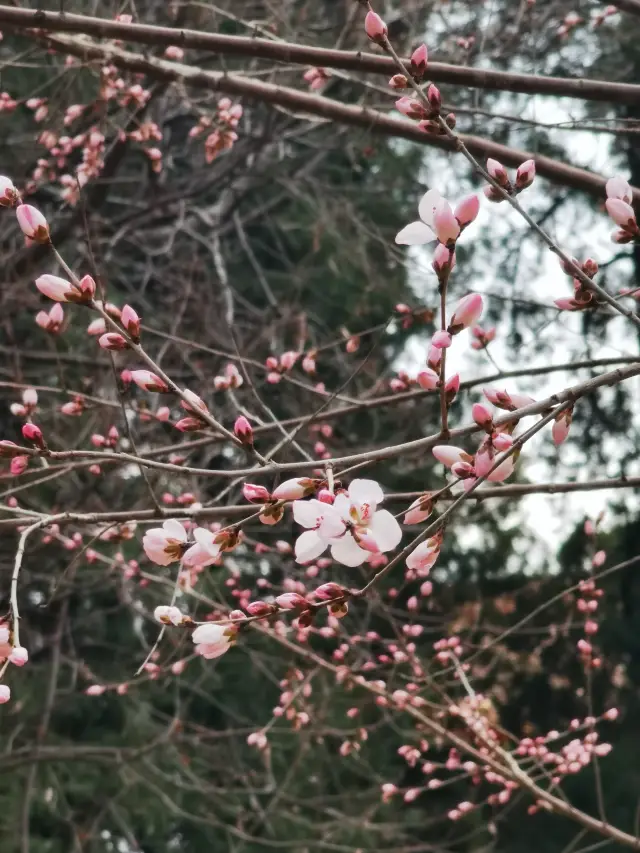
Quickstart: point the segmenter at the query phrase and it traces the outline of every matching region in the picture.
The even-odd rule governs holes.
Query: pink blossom
[[[108,332],[102,335],[101,335],[98,341],[100,347],[107,350],[115,351],[127,349],[129,345],[126,340],[121,334],[114,332]]]
[[[45,274],[36,279],[35,284],[39,291],[45,296],[57,302],[63,302],[74,301],[79,295],[78,290],[68,281],[55,275]]]
[[[50,239],[49,231],[49,227],[46,219],[41,212],[31,205],[25,204],[20,204],[16,209],[16,215],[19,226],[26,237],[39,243],[48,243]]]
[[[123,308],[121,314],[121,321],[123,326],[134,341],[137,342],[140,336],[140,318],[135,310],[130,305],[126,304]]]
[[[628,204],[631,204],[633,200],[633,192],[628,182],[620,176],[614,176],[607,181],[605,188],[607,197],[610,198],[620,199]]]
[[[183,559],[184,566],[206,566],[211,565],[217,562],[223,549],[222,542],[217,534],[205,528],[197,528],[193,532],[195,543],[185,553]]]
[[[156,412],[156,417],[159,421],[164,422],[168,421],[170,417],[170,411],[169,407],[165,406],[160,406]]]
[[[271,496],[268,490],[264,486],[245,483],[243,486],[243,495],[248,501],[252,502],[263,503],[269,500]]]
[[[378,14],[371,10],[370,9],[365,17],[365,31],[369,39],[379,44],[384,44],[388,31],[387,25],[384,21]]]
[[[534,181],[536,173],[535,162],[532,158],[525,161],[518,167],[516,175],[515,185],[518,190],[522,190],[530,186]]]
[[[555,420],[552,427],[552,438],[555,445],[558,446],[564,442],[568,436],[572,420],[572,410],[567,410],[560,413]]]
[[[467,452],[460,448],[449,445],[438,445],[432,448],[432,453],[439,462],[450,468],[456,463],[460,462],[473,463],[473,458]]]
[[[372,480],[356,479],[350,483],[347,493],[338,493],[332,506],[316,500],[295,502],[293,506],[295,521],[309,529],[297,539],[295,549],[297,562],[307,562],[317,558],[329,545],[334,560],[348,566],[358,566],[366,560],[369,554],[390,551],[396,547],[402,536],[401,528],[391,513],[377,508],[384,496],[378,483]]]
[[[637,231],[637,225],[633,208],[626,202],[617,198],[608,198],[605,204],[606,209],[609,215],[617,225],[627,231],[634,233]]]
[[[419,544],[406,558],[406,565],[408,569],[418,572],[422,577],[429,572],[437,560],[439,553],[439,543],[433,538]]]
[[[253,429],[247,418],[241,415],[236,420],[234,426],[234,433],[239,440],[245,445],[249,446],[253,446]]]
[[[395,101],[395,106],[396,110],[407,117],[416,120],[420,120],[426,118],[428,114],[424,106],[419,101],[412,97],[404,96]]]
[[[491,429],[493,421],[493,417],[492,413],[484,404],[477,403],[472,406],[472,416],[477,425],[487,429]]]
[[[426,45],[423,43],[413,51],[410,60],[411,70],[414,77],[421,78],[424,74],[426,70],[428,61],[428,53]]]
[[[287,480],[282,483],[273,491],[272,496],[273,500],[281,500],[294,501],[304,497],[312,493],[316,487],[316,481],[309,478],[296,478]]]
[[[438,386],[440,379],[439,375],[433,370],[429,368],[425,368],[417,374],[417,381],[421,388],[428,391],[435,390]]]
[[[148,370],[142,369],[130,371],[130,377],[132,381],[142,389],[152,392],[167,392],[169,389],[166,383],[160,377]]]
[[[437,190],[431,189],[423,196],[418,207],[418,211],[420,219],[409,224],[396,235],[395,242],[400,245],[422,245],[436,240],[435,225],[434,218],[437,211],[447,203]]]
[[[27,649],[21,646],[15,646],[12,650],[9,657],[9,661],[16,666],[21,667],[25,665],[28,661],[29,657]]]
[[[447,331],[443,330],[438,330],[440,331],[435,332],[431,340],[431,345],[439,349],[443,349],[447,348],[451,346],[452,340],[451,334]]]
[[[89,696],[99,696],[103,694],[107,688],[103,685],[95,684],[90,686],[85,690],[85,694]]]
[[[215,623],[207,623],[197,627],[192,634],[192,640],[196,647],[195,652],[206,659],[214,659],[227,652],[234,640],[238,629],[231,625],[222,625]]]
[[[474,194],[464,198],[455,208],[454,214],[461,228],[465,227],[475,220],[478,214],[480,202],[478,196]]]
[[[515,411],[516,409],[523,408],[535,402],[535,400],[527,395],[517,394],[511,394],[503,390],[488,388],[484,388],[483,392],[489,401],[498,408],[510,411]]]
[[[0,206],[5,207],[13,206],[20,198],[19,192],[8,177],[4,176],[0,176]]]
[[[162,605],[155,608],[154,613],[154,617],[157,621],[167,625],[180,626],[183,622],[185,617],[178,607],[171,605]]]
[[[418,498],[411,504],[404,517],[403,523],[409,525],[418,524],[423,522],[433,513],[434,503],[431,495],[428,493]]]
[[[435,250],[432,263],[432,267],[439,277],[448,276],[455,267],[456,263],[456,255],[454,251],[443,244],[439,243]]]
[[[280,608],[288,610],[308,608],[308,601],[302,596],[295,592],[287,592],[276,597],[275,602]]]
[[[184,553],[187,540],[187,533],[184,527],[179,521],[171,519],[164,522],[162,528],[153,528],[147,531],[143,538],[143,548],[148,558],[156,564],[165,566],[180,559]]]
[[[22,434],[24,438],[37,446],[37,447],[44,448],[45,444],[43,435],[41,429],[36,424],[30,423],[25,423],[22,428]]]
[[[19,455],[11,458],[10,469],[10,473],[14,476],[19,476],[27,469],[29,461],[29,456],[23,455]]]
[[[495,433],[492,437],[492,441],[494,448],[500,452],[503,452],[507,450],[512,446],[513,442],[512,436],[506,433]]]
[[[4,684],[0,684],[0,704],[5,704],[10,701],[11,696],[11,692],[9,686]]]
[[[483,303],[482,296],[477,293],[471,293],[461,299],[455,309],[448,328],[449,332],[454,335],[467,328],[475,324],[482,314],[483,308]]]
[[[486,166],[488,174],[501,186],[506,186],[509,181],[508,175],[504,166],[497,160],[490,158],[487,161]]]
[[[445,201],[436,211],[433,218],[434,228],[437,237],[440,242],[448,246],[454,244],[460,234],[461,228],[449,204]]]
[[[181,405],[187,412],[192,412],[197,415],[201,412],[208,413],[208,408],[205,402],[197,395],[189,389],[185,388],[183,392],[183,398],[181,401]]]
[[[56,303],[51,308],[49,312],[39,311],[36,315],[35,320],[36,324],[44,330],[52,334],[58,333],[64,320],[64,312],[60,303]]]

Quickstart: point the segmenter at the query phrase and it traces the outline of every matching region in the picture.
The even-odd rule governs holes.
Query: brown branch
[[[54,32],[80,33],[93,36],[158,46],[175,45],[209,51],[222,55],[256,57],[284,63],[293,63],[354,71],[384,74],[390,76],[394,73],[394,64],[388,57],[357,51],[336,50],[261,38],[233,36],[145,24],[127,23],[81,15],[0,6],[0,24],[18,27],[36,28]],[[611,103],[640,104],[640,86],[581,78],[558,78],[479,69],[438,62],[429,62],[429,78],[437,82],[456,84],[482,89],[570,97]],[[640,12],[639,0],[620,0],[615,5],[628,11]]]
[[[316,94],[310,94],[259,80],[230,75],[161,59],[144,57],[111,45],[104,46],[67,37],[50,37],[45,40],[51,47],[87,60],[108,61],[122,69],[147,75],[152,78],[170,82],[180,81],[198,88],[240,96],[277,105],[295,111],[344,124],[363,128],[369,132],[408,140],[447,151],[458,151],[455,143],[444,136],[428,134],[409,121],[393,117],[378,111],[353,105],[344,104]],[[516,167],[528,159],[534,159],[538,174],[562,185],[581,190],[600,197],[604,196],[605,178],[583,169],[571,166],[545,156],[516,149],[475,136],[463,135],[459,136],[467,150],[477,156],[496,158],[507,165]],[[634,189],[634,197],[640,202],[640,189]]]

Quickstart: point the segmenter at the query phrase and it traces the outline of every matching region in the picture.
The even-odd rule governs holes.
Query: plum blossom
[[[437,240],[443,244],[453,244],[463,229],[476,218],[479,208],[479,201],[477,196],[470,196],[462,200],[454,211],[447,200],[436,190],[432,189],[425,193],[418,206],[419,220],[410,223],[397,234],[395,240],[396,244],[405,245],[421,245]]]
[[[232,625],[223,625],[215,623],[208,623],[199,626],[195,629],[192,635],[192,639],[196,647],[195,652],[206,659],[214,659],[222,655],[229,649],[235,638],[238,629]]]
[[[180,559],[184,552],[187,539],[187,532],[182,524],[173,518],[164,522],[162,528],[152,528],[145,533],[142,544],[147,557],[156,564],[165,566]]]
[[[332,505],[316,500],[293,502],[294,519],[308,530],[296,540],[295,550],[297,562],[307,562],[316,558],[330,545],[332,558],[346,566],[354,567],[363,563],[370,554],[390,551],[398,545],[402,536],[401,528],[393,515],[386,510],[376,509],[383,499],[382,490],[377,482],[365,479],[355,479],[350,485],[347,492],[338,494]]]
[[[193,533],[195,542],[185,553],[183,561],[185,566],[192,566],[197,565],[201,567],[207,566],[215,563],[218,559],[222,550],[222,543],[217,541],[218,535],[205,528],[196,528]]]

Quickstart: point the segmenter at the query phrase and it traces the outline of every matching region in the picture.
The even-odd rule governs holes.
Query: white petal
[[[319,557],[325,550],[328,544],[327,540],[320,537],[317,531],[313,530],[308,530],[300,535],[297,539],[295,545],[296,562],[301,563],[306,563]]]
[[[418,210],[420,218],[429,228],[433,229],[435,212],[447,202],[437,190],[433,189],[426,192],[419,203]]]
[[[304,500],[297,500],[293,502],[292,507],[294,520],[303,527],[308,528],[316,528],[323,516],[326,505],[315,499],[306,501]]]
[[[192,641],[196,644],[214,644],[223,641],[225,637],[226,626],[213,623],[207,623],[196,627],[192,635]]]
[[[319,535],[326,540],[335,538],[341,536],[345,530],[345,524],[339,511],[332,505],[325,505],[323,516],[321,523],[318,529]]]
[[[350,516],[351,505],[351,500],[344,494],[337,495],[333,505],[334,510],[336,510],[340,517],[348,521],[352,520]]]
[[[402,531],[400,525],[391,513],[386,510],[378,510],[374,515],[370,523],[369,527],[380,550],[384,552],[394,549],[399,543],[402,537]]]
[[[214,534],[206,528],[196,528],[194,531],[194,538],[199,545],[211,555],[217,555],[220,551],[220,546],[214,542]]]
[[[333,559],[342,564],[351,567],[355,567],[361,565],[368,557],[369,553],[358,546],[352,536],[347,534],[332,544],[331,548],[331,552]]]
[[[368,504],[374,507],[384,500],[384,495],[380,486],[376,481],[368,479],[356,479],[351,482],[348,488],[349,497],[353,503],[357,505]]]
[[[435,240],[436,236],[430,227],[420,221],[415,221],[404,227],[395,237],[395,243],[399,245],[422,245]]]
[[[170,519],[163,523],[163,529],[167,536],[178,541],[183,542],[187,541],[187,533],[183,525],[178,521],[174,519]]]

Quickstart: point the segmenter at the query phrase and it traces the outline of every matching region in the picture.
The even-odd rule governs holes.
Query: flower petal
[[[351,505],[351,501],[347,495],[341,493],[337,495],[332,508],[338,513],[340,517],[348,521],[352,520],[350,515]]]
[[[348,488],[349,497],[354,504],[358,505],[367,504],[376,506],[384,500],[384,495],[380,486],[376,481],[368,479],[355,479],[350,484]]]
[[[436,236],[432,229],[424,223],[420,221],[415,221],[404,227],[395,237],[395,243],[399,245],[422,245],[434,241]]]
[[[328,544],[327,540],[321,537],[316,530],[307,530],[298,537],[295,544],[296,563],[307,563],[319,557],[325,550]]]
[[[293,516],[295,521],[303,527],[313,529],[317,528],[323,516],[327,505],[315,499],[309,500],[297,500],[292,503]]]
[[[434,229],[434,216],[437,211],[447,203],[440,193],[436,189],[431,189],[425,193],[419,203],[418,210],[420,218],[430,229]]]
[[[318,531],[319,535],[326,540],[336,538],[342,536],[345,531],[345,524],[341,514],[333,505],[324,504],[324,513]]]
[[[347,534],[333,543],[331,547],[331,552],[333,559],[342,564],[351,567],[355,567],[361,565],[368,557],[370,553],[359,547],[351,535]]]
[[[402,531],[400,525],[391,513],[386,510],[378,510],[374,515],[370,523],[369,527],[380,550],[384,552],[394,549],[399,543],[402,537]]]
[[[163,523],[163,529],[167,536],[180,542],[185,542],[187,539],[187,533],[183,525],[177,519],[169,519]]]

